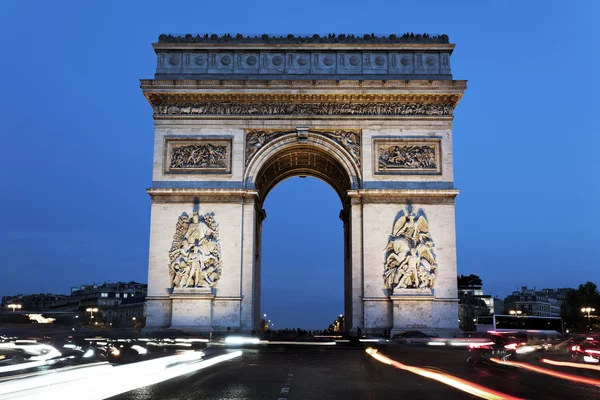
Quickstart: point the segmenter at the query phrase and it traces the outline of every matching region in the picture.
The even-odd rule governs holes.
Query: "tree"
[[[491,312],[489,308],[482,299],[470,294],[459,293],[459,328],[464,331],[476,331],[476,321],[478,316],[491,315]]]
[[[457,277],[457,283],[459,288],[464,287],[482,286],[482,280],[479,276],[472,274],[471,274],[467,276],[461,275]]]
[[[482,299],[474,295],[472,291],[465,291],[459,290],[459,328],[464,331],[474,331],[476,328],[476,321],[478,316],[492,314],[489,308]],[[465,289],[483,286],[482,285],[482,279],[478,276],[473,274],[467,275],[469,276],[461,275],[457,277],[457,284],[459,289]]]
[[[595,283],[589,281],[584,284],[579,285],[578,289],[573,289],[566,293],[566,297],[561,306],[561,316],[566,326],[569,330],[582,332],[590,330],[599,330],[598,319],[594,316],[591,322],[592,326],[588,327],[587,313],[583,313],[580,309],[589,307],[596,309],[596,316],[600,311],[600,294]]]

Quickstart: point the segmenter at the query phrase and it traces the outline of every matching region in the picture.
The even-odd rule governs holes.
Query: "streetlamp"
[[[517,315],[518,318],[521,314],[522,316],[522,311],[520,310],[510,310],[509,313],[511,315]]]
[[[94,318],[93,314],[94,312],[98,312],[98,308],[87,308],[86,311],[90,313],[90,318],[92,319]]]
[[[594,312],[595,310],[594,308],[586,307],[587,308],[583,308],[580,310],[584,313],[587,313],[588,323],[588,329],[591,330],[591,317],[590,312]]]
[[[11,309],[12,309],[13,312],[17,310],[15,309],[21,309],[22,307],[22,305],[20,304],[9,304],[7,307]]]

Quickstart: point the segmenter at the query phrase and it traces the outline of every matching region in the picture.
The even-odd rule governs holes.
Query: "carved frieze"
[[[357,166],[360,166],[361,154],[361,134],[359,130],[341,130],[337,131],[310,131],[308,133],[322,135],[333,140],[344,148],[355,162]],[[269,142],[278,137],[289,134],[296,134],[296,132],[284,131],[246,131],[246,153],[245,164],[247,166],[256,153],[265,145]]]
[[[443,116],[452,115],[453,107],[451,103],[402,103],[388,102],[366,103],[254,103],[229,102],[204,102],[200,103],[185,103],[154,105],[154,115],[258,115],[311,115],[374,116]]]
[[[171,288],[210,288],[215,287],[221,275],[222,268],[221,253],[221,248],[219,240],[219,227],[214,217],[214,213],[208,213],[201,215],[195,210],[190,217],[187,213],[183,213],[179,218],[176,224],[176,229],[169,255],[169,264],[170,284]]]
[[[231,140],[207,139],[167,139],[165,143],[165,153],[164,164],[166,173],[231,173]]]
[[[402,139],[375,139],[374,144],[375,153],[374,168],[375,174],[393,174],[397,173],[402,174],[420,174],[424,173],[431,174],[441,174],[441,143],[440,139]]]
[[[402,211],[400,216],[394,224],[385,252],[384,275],[384,282],[388,290],[414,288],[433,288],[437,274],[437,266],[433,240],[429,231],[429,225],[424,212],[421,208],[415,216],[410,205],[407,212]]]

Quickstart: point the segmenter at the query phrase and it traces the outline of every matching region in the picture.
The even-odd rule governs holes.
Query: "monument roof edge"
[[[452,53],[455,47],[454,43],[296,43],[196,43],[152,43],[155,53],[162,51],[189,50],[187,51],[200,50],[283,50],[288,49],[303,50],[396,50],[394,51],[407,50],[411,51],[420,50],[429,50],[438,51],[445,50]]]

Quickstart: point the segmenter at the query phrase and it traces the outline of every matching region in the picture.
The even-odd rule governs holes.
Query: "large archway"
[[[329,136],[335,133],[322,131],[311,132],[307,129],[298,128],[296,132],[271,132],[271,140],[259,148],[250,160],[246,175],[246,184],[257,191],[257,204],[261,217],[256,219],[256,246],[257,250],[255,279],[257,287],[254,292],[255,304],[253,315],[253,326],[258,326],[261,318],[260,307],[260,286],[262,270],[262,224],[266,213],[263,208],[264,202],[271,190],[283,180],[297,176],[310,176],[321,180],[331,186],[338,195],[342,205],[339,216],[343,223],[344,238],[343,242],[344,246],[343,256],[344,262],[344,314],[349,327],[353,326],[352,277],[351,261],[350,257],[352,246],[350,231],[350,205],[347,193],[360,187],[360,169],[352,157],[352,153]],[[253,131],[245,133],[247,137],[252,137]]]

